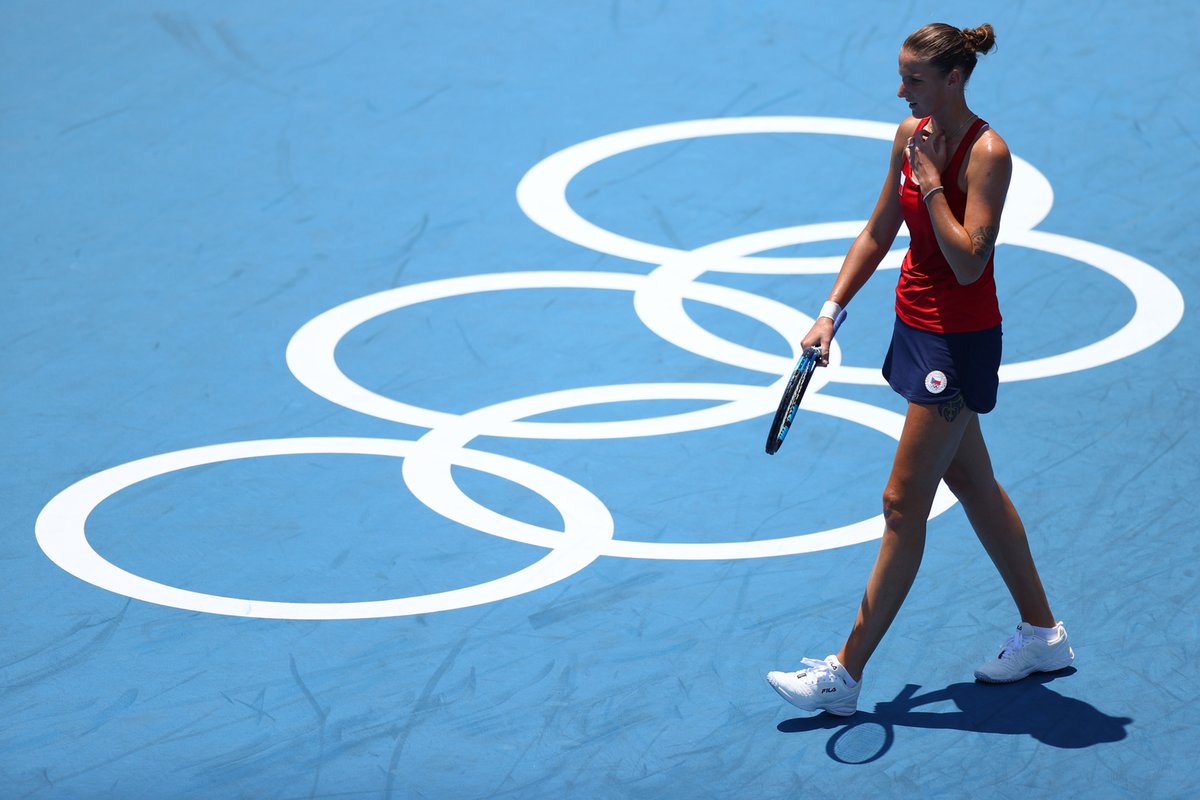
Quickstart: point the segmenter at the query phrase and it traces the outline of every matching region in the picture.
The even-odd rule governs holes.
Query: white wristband
[[[842,310],[842,306],[831,300],[827,300],[822,306],[817,318],[827,317],[835,321]]]

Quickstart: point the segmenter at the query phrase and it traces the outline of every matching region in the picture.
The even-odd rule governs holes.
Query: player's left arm
[[[960,284],[972,284],[983,272],[994,250],[999,230],[1000,220],[1012,173],[1011,155],[1002,137],[988,130],[974,143],[965,177],[967,199],[963,222],[959,223],[951,211],[942,191],[927,199],[934,230],[941,249]]]

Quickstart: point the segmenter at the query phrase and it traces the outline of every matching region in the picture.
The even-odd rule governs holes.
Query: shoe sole
[[[990,676],[978,670],[974,672],[976,680],[987,683],[998,684],[1002,684],[1013,683],[1024,679],[1035,673],[1050,673],[1059,672],[1066,669],[1072,665],[1074,658],[1073,652],[1063,665],[1056,666],[1049,666],[1042,668],[1036,668],[1022,674],[1016,674],[1011,677],[998,678]]]

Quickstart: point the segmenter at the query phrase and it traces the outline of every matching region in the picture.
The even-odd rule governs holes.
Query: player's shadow
[[[851,717],[838,717],[828,714],[786,720],[778,725],[780,732],[795,733],[826,729],[835,730],[826,747],[828,755],[839,762],[857,764],[875,761],[886,753],[894,743],[896,728],[946,729],[1005,735],[1027,735],[1047,745],[1067,749],[1077,749],[1124,739],[1132,719],[1107,715],[1088,703],[1061,695],[1046,686],[1054,680],[1074,673],[1074,667],[1059,672],[1035,674],[1019,682],[1011,684],[958,683],[918,696],[920,686],[909,684],[892,700],[878,703],[873,712],[860,711]],[[913,709],[950,700],[958,711],[918,711]]]

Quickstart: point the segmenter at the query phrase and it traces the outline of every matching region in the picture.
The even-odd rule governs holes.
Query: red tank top
[[[993,328],[1001,323],[994,278],[994,251],[980,277],[970,284],[963,285],[958,282],[937,241],[929,211],[922,199],[921,188],[913,182],[910,164],[905,157],[902,169],[903,175],[899,192],[902,213],[910,234],[910,245],[903,261],[896,291],[896,313],[901,320],[912,327],[939,333],[971,332]],[[958,177],[966,153],[978,134],[988,124],[977,118],[966,133],[942,174],[945,197],[955,218],[961,223],[965,214],[966,194],[959,188]],[[918,132],[928,123],[928,117],[918,123]]]

